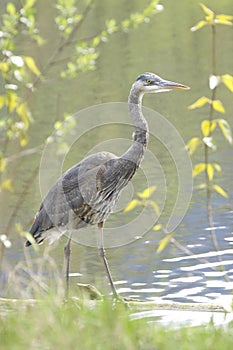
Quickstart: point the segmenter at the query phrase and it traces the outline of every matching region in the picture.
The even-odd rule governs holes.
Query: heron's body
[[[37,243],[41,243],[45,238],[49,238],[51,242],[60,236],[68,229],[79,229],[89,224],[94,225],[105,221],[114,207],[119,197],[122,188],[126,186],[134,174],[137,168],[135,164],[129,160],[117,157],[113,154],[108,152],[99,152],[86,158],[70,169],[55,183],[46,196],[37,214],[30,231]],[[27,245],[31,244],[28,240]]]
[[[116,296],[117,294],[113,284],[104,251],[102,232],[103,224],[106,220],[114,207],[122,190],[128,183],[134,175],[142,160],[148,143],[148,126],[141,110],[142,98],[145,93],[150,93],[164,91],[168,91],[172,89],[188,89],[184,85],[164,80],[152,73],[144,73],[137,78],[131,89],[128,102],[130,113],[134,127],[133,141],[130,147],[122,156],[118,157],[111,153],[107,152],[102,152],[91,155],[70,169],[60,178],[57,181],[47,194],[36,216],[30,232],[38,244],[46,238],[54,239],[54,231],[57,232],[55,239],[68,230],[78,229],[89,224],[93,225],[97,224],[101,229],[100,250],[113,292]],[[70,238],[67,245],[68,249],[67,280],[68,281],[70,246]],[[30,241],[27,241],[26,246],[32,245]]]

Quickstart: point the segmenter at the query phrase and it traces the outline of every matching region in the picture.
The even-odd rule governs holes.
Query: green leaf
[[[95,36],[97,37],[93,38],[92,43],[93,47],[96,47],[100,44],[101,40],[100,36]]]
[[[225,19],[217,18],[213,21],[217,24],[221,24],[225,25],[232,26],[233,24],[231,21]]]
[[[7,9],[6,7],[8,13],[10,14],[8,15],[13,15],[11,16],[15,15],[16,11],[15,5],[12,3],[8,3],[7,5]]]
[[[203,120],[201,124],[201,127],[202,133],[204,137],[208,137],[211,132],[215,129],[217,124],[216,121]]]
[[[4,157],[0,155],[0,172],[3,172],[5,170],[7,163],[5,158],[2,158]]]
[[[12,113],[15,109],[18,103],[18,95],[15,93],[9,90],[7,92],[7,97],[5,101],[5,103],[7,106],[10,113]]]
[[[36,65],[36,64],[33,58],[29,56],[23,56],[25,62],[28,67],[35,75],[39,77],[41,74],[41,73],[37,66]]]
[[[206,6],[204,4],[200,3],[200,5],[204,13],[208,16],[214,17],[214,12]]]
[[[232,92],[233,92],[233,76],[229,74],[225,74],[221,76],[222,81],[227,88]]]
[[[213,167],[214,167],[216,171],[221,172],[222,170],[221,166],[217,163],[213,163]]]
[[[39,250],[39,246],[36,242],[35,238],[33,236],[30,232],[26,231],[23,230],[21,224],[19,223],[15,225],[15,230],[17,231],[20,236],[29,241],[32,245],[35,251],[38,252]]]
[[[221,195],[226,198],[228,198],[228,194],[227,193],[223,188],[218,185],[213,185],[212,187],[215,191]]]
[[[191,27],[191,29],[189,29],[193,32],[196,31],[200,29],[209,23],[205,22],[207,21],[201,20],[203,21],[199,21],[195,26]]]
[[[217,121],[219,126],[221,130],[223,135],[227,141],[231,144],[232,144],[232,135],[231,128],[227,121],[224,119],[218,119]]]
[[[228,21],[233,20],[233,16],[232,15],[218,14],[220,15],[216,15],[216,17],[217,19],[226,20]]]
[[[206,164],[204,163],[199,163],[195,165],[193,171],[193,177],[195,177],[202,172],[205,171],[206,167]]]
[[[161,215],[160,214],[160,209],[158,205],[155,201],[151,200],[149,200],[147,201],[148,205],[151,205],[154,209],[157,216]]]
[[[206,183],[202,183],[200,184],[195,186],[194,188],[197,189],[205,189],[206,187]]]
[[[26,0],[26,1],[24,5],[24,9],[27,10],[31,8],[32,8],[36,1],[37,0]]]
[[[0,95],[0,109],[4,107],[5,103],[5,96],[4,95]]]
[[[194,137],[188,141],[186,145],[186,147],[190,155],[192,155],[196,150],[201,143],[201,142],[200,138],[196,137]]]
[[[207,174],[210,182],[211,180],[212,182],[214,175],[214,169],[213,165],[209,163],[210,164],[207,164],[206,168],[207,170]]]
[[[199,108],[203,106],[207,103],[211,104],[209,103],[211,103],[210,99],[208,99],[208,98],[204,96],[202,97],[197,100],[192,104],[188,106],[188,109],[194,109]]]
[[[7,73],[9,70],[9,64],[6,62],[1,61],[0,64],[0,71],[4,72],[2,73]]]
[[[26,131],[29,128],[31,115],[26,102],[22,103],[16,108],[16,110],[17,114],[19,115],[23,123],[24,123],[25,129]]]
[[[219,100],[214,100],[213,102],[212,100],[212,105],[215,110],[221,113],[225,113],[225,109],[221,101]]]
[[[118,30],[118,28],[116,24],[116,20],[115,19],[111,19],[106,21],[106,26],[108,34],[112,34]]]
[[[29,140],[29,136],[27,134],[23,133],[21,133],[20,136],[20,143],[21,147],[22,147],[26,146]]]
[[[156,224],[152,229],[155,231],[157,231],[161,229],[162,228],[162,224]]]
[[[175,233],[170,233],[166,235],[160,242],[156,252],[159,253],[161,253],[165,248],[171,240],[174,234]]]
[[[124,212],[128,212],[132,210],[141,203],[138,201],[140,200],[134,199],[132,201],[128,203],[128,205],[124,208]]]
[[[150,187],[149,187],[142,192],[138,192],[137,194],[139,198],[144,199],[148,199],[153,193],[156,189],[156,186],[152,186]]]
[[[14,191],[12,184],[12,179],[8,179],[4,180],[1,184],[1,188],[9,191],[12,192]]]

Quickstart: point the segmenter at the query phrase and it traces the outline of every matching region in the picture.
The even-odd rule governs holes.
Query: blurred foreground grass
[[[175,328],[162,326],[157,323],[143,319],[131,321],[130,316],[132,309],[127,309],[122,305],[116,305],[114,308],[109,300],[105,300],[88,307],[81,303],[70,301],[66,303],[62,303],[54,298],[50,298],[33,304],[24,305],[18,304],[7,305],[7,310],[0,310],[0,348],[5,350],[36,349],[62,349],[83,350],[87,349],[116,350],[128,350],[143,349],[141,350],[185,349],[212,350],[233,349],[233,329],[231,324],[225,328],[217,328],[212,324],[200,327],[187,327]]]

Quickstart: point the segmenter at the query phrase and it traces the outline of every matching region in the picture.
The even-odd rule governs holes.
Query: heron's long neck
[[[129,112],[131,116],[134,127],[133,141],[131,147],[124,153],[123,157],[128,159],[135,163],[138,167],[139,166],[143,158],[148,142],[148,131],[149,133],[148,125],[143,115],[142,110],[142,101],[143,93],[138,91],[133,84],[129,97],[128,102],[129,108]]]

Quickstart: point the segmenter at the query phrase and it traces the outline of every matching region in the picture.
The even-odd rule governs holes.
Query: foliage
[[[210,25],[212,30],[212,39],[213,43],[212,54],[212,73],[209,79],[209,85],[211,94],[210,98],[203,96],[190,105],[188,108],[192,110],[197,108],[201,108],[207,104],[209,105],[209,118],[202,121],[201,126],[202,137],[193,137],[187,144],[187,148],[190,154],[193,154],[199,147],[203,146],[204,149],[205,159],[204,163],[199,163],[194,166],[193,175],[195,177],[204,172],[206,176],[206,181],[196,186],[195,188],[207,190],[207,197],[211,196],[211,190],[213,190],[224,197],[228,196],[225,190],[215,183],[214,182],[216,172],[220,173],[222,170],[221,166],[215,162],[209,162],[209,152],[217,150],[217,144],[213,134],[219,129],[226,141],[232,144],[232,132],[229,124],[226,119],[220,118],[213,118],[214,112],[222,114],[226,113],[224,105],[220,100],[216,99],[216,92],[219,85],[223,83],[232,93],[233,91],[233,76],[229,74],[217,75],[216,72],[216,31],[215,27],[220,24],[232,26],[233,16],[222,14],[218,15],[201,3],[201,7],[205,15],[205,19],[197,23],[191,30],[194,31],[198,30],[206,25]]]
[[[216,25],[225,25],[232,26],[233,15],[217,14],[203,4],[200,5],[205,15],[205,19],[199,22],[193,27],[192,26],[191,31],[196,31],[207,25],[211,27],[212,52],[211,50],[212,60],[211,74],[209,80],[210,97],[203,96],[190,105],[189,109],[201,108],[207,104],[209,105],[209,114],[208,119],[204,119],[201,123],[201,137],[194,136],[187,144],[187,148],[190,154],[194,154],[198,148],[202,146],[204,155],[204,162],[201,162],[195,165],[193,171],[193,178],[205,173],[205,180],[197,185],[195,189],[206,190],[206,200],[208,223],[210,228],[210,232],[214,248],[217,252],[219,248],[217,237],[215,231],[213,217],[213,212],[211,199],[214,192],[226,198],[229,197],[227,193],[220,185],[216,183],[215,177],[216,173],[222,172],[222,167],[217,163],[213,161],[210,161],[210,152],[216,151],[217,147],[217,143],[214,137],[218,128],[226,141],[230,144],[232,144],[232,132],[229,124],[226,119],[220,118],[214,118],[215,113],[225,114],[226,110],[222,101],[216,98],[217,89],[220,84],[224,84],[227,89],[233,92],[233,76],[229,74],[218,75],[216,71],[216,61],[217,57],[216,52]],[[228,281],[228,277],[225,273],[224,278]],[[221,262],[221,257],[218,257],[219,262]],[[224,269],[222,265],[221,267],[222,271]]]
[[[152,186],[147,188],[142,192],[138,192],[137,195],[138,199],[134,199],[128,203],[128,204],[123,211],[128,212],[132,210],[137,206],[152,206],[154,209],[157,217],[158,216],[160,215],[160,210],[158,204],[153,200],[149,199],[155,191],[156,190],[156,186]]]
[[[211,26],[212,30],[213,49],[212,52],[212,73],[209,79],[209,85],[211,97],[203,96],[199,98],[188,107],[189,111],[209,105],[209,118],[202,121],[200,126],[201,132],[201,136],[194,136],[186,144],[187,151],[192,155],[202,146],[204,150],[204,162],[200,162],[194,165],[193,172],[193,177],[195,178],[204,173],[205,175],[205,182],[202,182],[195,186],[196,189],[207,191],[207,202],[209,225],[213,229],[212,211],[210,201],[212,191],[228,199],[228,193],[218,184],[214,181],[216,173],[222,173],[222,167],[217,162],[209,161],[209,152],[217,150],[217,143],[214,137],[214,133],[219,129],[223,137],[229,144],[233,143],[231,127],[226,119],[220,118],[213,118],[214,113],[226,114],[226,111],[223,102],[215,97],[217,88],[220,84],[224,84],[227,89],[233,92],[233,76],[227,73],[220,75],[216,75],[216,32],[215,28],[218,24],[232,26],[233,16],[222,14],[218,15],[201,3],[200,5],[205,15],[205,19],[198,22],[190,31],[194,32],[206,26]],[[152,229],[156,231],[164,231],[165,237],[161,240],[157,249],[157,253],[162,252],[170,241],[171,242],[188,254],[192,253],[174,239],[174,233],[166,233],[161,223],[157,223]],[[126,206],[125,211],[133,210],[138,205],[153,205],[156,213],[159,214],[159,209],[155,201],[144,200],[139,196],[142,200],[134,199]],[[212,237],[215,248],[218,250],[218,246],[215,234],[212,229]],[[141,193],[148,193],[149,188]]]
[[[180,349],[218,350],[224,348],[231,349],[233,345],[232,328],[230,325],[225,327],[214,327],[213,323],[206,326],[194,327],[182,327],[162,326],[155,322],[151,322],[156,320],[150,318],[150,322],[146,319],[141,319],[131,320],[131,315],[133,310],[125,309],[122,304],[114,306],[107,300],[89,308],[80,302],[75,302],[71,301],[67,303],[58,302],[56,296],[47,300],[43,300],[34,305],[28,304],[26,308],[17,303],[9,306],[8,310],[1,311],[0,316],[0,326],[1,348],[6,350],[37,349],[52,349],[77,348],[78,343],[82,350],[97,349],[103,349],[107,350],[122,349],[134,350],[159,349],[167,350]]]
[[[124,212],[128,212],[134,209],[139,206],[143,206],[144,207],[148,206],[153,208],[154,211],[157,218],[159,218],[160,214],[160,209],[156,201],[152,199],[151,198],[152,194],[156,191],[156,187],[155,185],[147,188],[142,191],[137,193],[137,198],[130,201],[124,209]],[[162,231],[164,232],[165,236],[160,242],[157,249],[157,253],[161,253],[165,248],[170,241],[173,240],[174,233],[173,232],[167,233],[162,224],[158,220],[156,224],[151,228],[155,231],[163,230]]]
[[[1,13],[0,24],[0,77],[2,81],[2,87],[0,93],[0,107],[1,115],[0,122],[1,140],[0,163],[0,191],[14,191],[13,179],[8,176],[8,164],[18,158],[41,150],[40,145],[31,150],[19,151],[15,157],[8,154],[12,144],[18,150],[27,149],[30,138],[30,127],[32,122],[36,123],[30,105],[31,97],[37,93],[37,89],[45,82],[52,67],[57,66],[63,79],[75,78],[78,74],[87,72],[95,69],[97,60],[101,52],[101,45],[109,41],[111,36],[120,31],[126,33],[130,30],[136,28],[143,23],[148,23],[152,17],[162,9],[159,0],[148,0],[148,4],[141,12],[131,13],[129,18],[125,18],[118,22],[113,18],[107,18],[104,26],[90,37],[80,37],[79,32],[80,28],[84,21],[88,20],[89,15],[93,6],[97,6],[93,0],[84,0],[82,3],[76,0],[57,0],[49,5],[55,6],[56,14],[54,20],[57,38],[57,42],[54,46],[52,54],[41,68],[31,53],[35,48],[42,45],[47,41],[41,36],[37,21],[37,5],[40,0],[26,0],[15,4],[11,1],[6,4],[5,13]],[[75,121],[64,111],[64,122],[57,121],[54,126],[54,138],[48,138],[45,142],[58,142],[58,153],[65,153],[68,147],[62,140],[61,136],[74,127]],[[19,45],[24,39],[31,44],[29,54],[20,54]],[[11,216],[4,233],[7,237],[12,227],[14,220]],[[4,246],[0,240],[0,266]],[[20,207],[19,202],[13,211],[14,216]],[[28,183],[34,179],[35,174],[33,179],[29,178]],[[21,202],[26,199],[21,196]],[[22,193],[27,191],[23,189]]]
[[[201,3],[200,5],[205,15],[205,19],[200,21],[194,26],[191,29],[193,32],[198,30],[207,25],[214,26],[218,25],[216,24],[221,24],[231,26],[233,25],[232,23],[233,17],[232,15],[219,14],[215,14],[212,10],[203,4]]]

